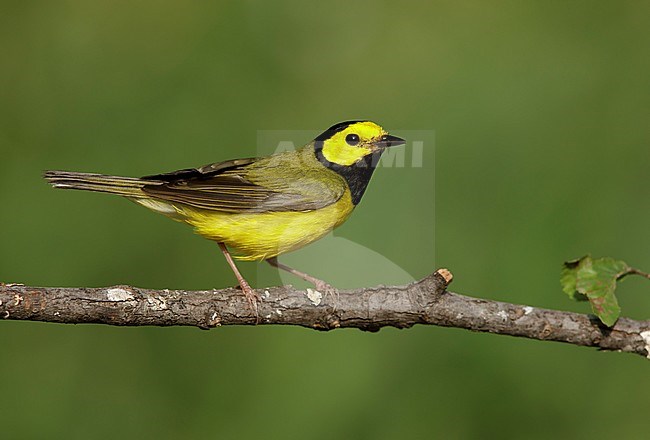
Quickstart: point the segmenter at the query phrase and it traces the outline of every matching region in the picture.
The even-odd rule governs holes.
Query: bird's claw
[[[256,319],[256,324],[259,324],[260,318],[259,320],[258,303],[262,301],[262,299],[260,295],[253,289],[251,287],[244,279],[243,282],[240,282],[240,287],[249,305],[249,307],[254,314]]]
[[[336,310],[338,306],[339,300],[339,293],[337,289],[324,281],[320,280],[316,280],[318,281],[314,281],[314,285],[317,291],[319,291],[325,298],[330,297],[332,301],[334,310]]]

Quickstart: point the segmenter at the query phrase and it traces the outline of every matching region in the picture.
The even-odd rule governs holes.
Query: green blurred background
[[[144,287],[196,289],[229,286],[235,282],[214,244],[194,236],[191,230],[115,197],[51,190],[39,176],[44,169],[80,170],[137,176],[273,151],[274,145],[258,145],[261,130],[298,130],[309,139],[333,123],[352,118],[368,118],[405,137],[413,130],[435,130],[435,146],[426,143],[422,168],[380,168],[357,212],[335,235],[288,258],[343,287],[417,280],[441,265],[455,272],[454,290],[476,296],[546,307],[587,312],[588,305],[570,303],[558,286],[560,262],[588,252],[620,258],[650,271],[648,176],[650,136],[650,3],[635,1],[464,1],[352,3],[157,1],[2,1],[0,20],[0,196],[0,281],[52,286],[103,286],[126,283]],[[639,356],[441,328],[385,329],[373,335],[351,330],[323,333],[292,327],[220,328],[207,332],[191,328],[121,328],[2,322],[0,334],[2,438],[375,438],[429,437],[451,438],[644,438],[648,428],[649,364]],[[647,280],[629,279],[620,296],[624,315],[646,319],[650,312]],[[242,264],[244,273],[260,285],[280,283],[279,275],[264,265]],[[337,253],[337,241],[361,250],[352,264]],[[374,252],[405,271],[376,270]]]

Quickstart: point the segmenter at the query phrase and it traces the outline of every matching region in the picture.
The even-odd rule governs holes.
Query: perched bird
[[[252,309],[257,313],[257,296],[238,270],[227,248],[235,250],[235,258],[241,260],[262,260],[312,283],[322,292],[332,292],[333,288],[323,281],[279,263],[276,256],[304,246],[322,237],[345,221],[360,201],[381,155],[386,148],[404,144],[405,140],[391,135],[378,125],[369,121],[349,121],[335,124],[302,148],[261,158],[236,159],[195,168],[136,178],[63,171],[47,171],[44,176],[55,188],[83,190],[117,194],[173,219],[193,226],[199,235],[217,242]]]

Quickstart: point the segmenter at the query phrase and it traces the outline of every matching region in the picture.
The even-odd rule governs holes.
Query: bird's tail
[[[146,197],[141,188],[146,185],[154,183],[153,181],[136,178],[112,176],[99,174],[61,171],[45,171],[44,178],[55,188],[82,190],[115,194],[127,197],[137,198]]]

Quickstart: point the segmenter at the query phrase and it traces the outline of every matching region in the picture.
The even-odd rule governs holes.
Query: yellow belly
[[[209,239],[224,243],[237,251],[236,259],[250,261],[271,258],[283,253],[295,250],[319,239],[344,222],[353,210],[350,193],[347,189],[345,194],[335,203],[319,210],[302,212],[244,213],[231,214],[208,211],[200,211],[189,208],[176,208],[182,220],[194,226],[197,233]]]

